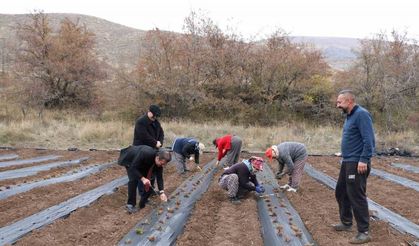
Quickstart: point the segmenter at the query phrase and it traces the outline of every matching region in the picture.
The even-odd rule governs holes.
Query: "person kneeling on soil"
[[[224,136],[219,138],[213,139],[213,143],[218,150],[217,161],[215,165],[217,166],[220,165],[223,167],[225,166],[229,167],[234,164],[238,162],[241,150],[242,142],[241,138],[237,136],[233,135],[226,135]]]
[[[279,166],[276,176],[277,179],[281,179],[287,172],[289,176],[289,182],[279,188],[284,189],[291,192],[296,192],[299,187],[302,177],[304,171],[304,167],[308,156],[307,150],[304,144],[296,142],[284,142],[280,144],[272,146],[266,150],[265,154],[271,161],[274,157],[278,162]],[[288,171],[284,171],[285,164],[287,165]]]
[[[219,185],[224,189],[228,191],[228,195],[231,202],[236,204],[240,203],[239,198],[249,191],[255,191],[258,193],[263,193],[265,190],[263,186],[258,183],[255,172],[264,170],[263,169],[264,160],[260,157],[252,156],[247,160],[243,160],[242,162],[234,164],[234,165],[224,171],[219,180]]]
[[[174,142],[172,147],[174,160],[177,170],[179,174],[183,174],[187,171],[190,171],[186,167],[186,159],[193,160],[197,166],[198,169],[200,169],[199,164],[199,157],[205,147],[204,145],[197,140],[193,138],[176,138]]]
[[[128,199],[126,208],[129,213],[133,213],[139,210],[135,207],[136,203],[136,199],[137,185],[141,196],[139,204],[139,209],[144,208],[152,191],[150,181],[153,176],[156,178],[160,196],[160,199],[165,202],[167,201],[167,197],[164,192],[163,171],[163,166],[170,162],[171,156],[167,150],[161,149],[157,150],[149,146],[143,145],[131,146],[121,150],[120,156],[117,163],[126,167],[129,180],[128,185]]]

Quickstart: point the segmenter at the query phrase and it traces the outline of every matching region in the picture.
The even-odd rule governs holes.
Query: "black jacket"
[[[233,173],[237,174],[237,175],[239,179],[239,186],[250,191],[255,191],[255,186],[259,185],[255,174],[250,172],[248,168],[245,163],[241,162],[235,164],[229,168],[224,171],[221,177],[224,175],[233,174]],[[251,185],[250,182],[254,184],[255,185]]]
[[[146,145],[155,148],[158,140],[163,145],[164,136],[164,132],[158,120],[153,121],[148,118],[147,114],[144,115],[137,119],[134,130],[134,134],[133,145]]]
[[[163,173],[163,167],[158,167],[155,163],[155,159],[157,154],[157,150],[151,147],[143,145],[137,146],[131,146],[127,148],[121,150],[120,156],[117,162],[122,165],[127,167],[127,171],[135,175],[132,175],[140,180],[143,177],[147,177],[150,168],[153,167],[152,174],[156,177],[159,190],[164,190]]]

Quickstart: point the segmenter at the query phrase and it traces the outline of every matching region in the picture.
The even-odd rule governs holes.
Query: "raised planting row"
[[[419,211],[415,205],[418,200],[417,198],[418,192],[415,190],[393,182],[384,179],[373,175],[369,175],[367,187],[367,193],[368,197],[376,202],[408,219],[416,224],[419,224]],[[317,158],[309,158],[309,162],[318,170],[336,179],[338,178],[340,169],[339,165],[337,163],[335,158],[325,158],[319,157]],[[392,174],[396,174],[401,177],[408,177],[410,180],[419,181],[419,179],[414,179],[413,174],[405,172],[401,170],[397,172],[392,172],[397,169],[391,167],[389,161],[384,158],[375,158],[373,161],[373,167],[382,170],[390,171]],[[409,160],[411,164],[416,164],[413,159]],[[388,168],[386,170],[382,167]]]
[[[24,168],[11,170],[0,172],[0,180],[5,180],[18,178],[30,176],[35,175],[40,172],[49,170],[53,168],[63,167],[75,165],[79,164],[89,159],[88,157],[84,157],[79,159],[66,161],[55,162],[47,164],[37,166],[33,166]]]
[[[208,188],[211,181],[216,170],[214,166],[215,161],[212,161],[204,166],[201,172],[197,173],[189,178],[172,193],[168,202],[163,204],[144,218],[126,235],[122,239],[119,243],[119,245],[148,245],[152,244],[171,245],[175,243],[177,238],[182,232],[187,219],[195,203]]]
[[[7,226],[0,228],[0,245],[3,245],[7,243],[11,244],[16,242],[20,238],[31,231],[44,226],[59,218],[66,216],[78,208],[89,205],[103,195],[111,193],[118,187],[128,183],[128,177],[122,177],[111,182],[84,193],[57,205],[51,207],[33,215]]]
[[[408,233],[415,237],[419,240],[419,226],[409,220],[398,214],[391,211],[369,199],[368,200],[370,210],[374,210],[373,216],[378,218],[389,223],[392,227],[399,231],[403,233]],[[333,189],[335,189],[336,185],[336,181],[332,178],[322,172],[316,170],[310,165],[306,165],[305,168],[306,173],[318,181],[324,184]]]
[[[0,155],[0,161],[10,160],[15,159],[17,159],[19,156],[15,154],[2,154],[4,155]]]
[[[61,176],[53,178],[50,178],[38,181],[10,186],[6,189],[2,190],[0,187],[0,200],[5,199],[11,196],[37,188],[53,184],[65,182],[69,182],[81,179],[95,173],[99,172],[112,166],[112,165],[116,163],[115,161],[109,163],[92,165],[80,168],[81,169],[72,170],[65,174]]]
[[[42,156],[28,159],[16,160],[0,162],[0,168],[5,167],[13,166],[24,165],[34,163],[42,162],[46,161],[53,160],[60,158],[62,156],[53,155],[50,155],[46,156]]]
[[[296,210],[292,206],[283,192],[279,188],[278,184],[271,169],[267,164],[262,174],[258,174],[258,180],[264,184],[266,195],[261,195],[257,201],[260,221],[262,228],[262,234],[264,245],[315,245],[315,242],[302,221]]]
[[[419,183],[403,177],[396,175],[380,170],[372,168],[371,171],[371,175],[377,176],[383,179],[390,181],[394,183],[399,184],[408,188],[410,188],[416,191],[419,191]]]
[[[419,173],[419,167],[413,166],[408,164],[398,163],[391,163],[391,166],[402,169],[408,172],[415,173],[415,174]]]

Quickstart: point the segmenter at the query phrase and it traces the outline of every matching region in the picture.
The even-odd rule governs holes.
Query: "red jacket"
[[[231,141],[232,135],[228,135],[221,137],[216,140],[218,151],[218,155],[217,160],[219,161],[226,155],[227,151],[231,149]]]

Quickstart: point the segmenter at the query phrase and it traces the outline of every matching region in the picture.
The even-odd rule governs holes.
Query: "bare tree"
[[[26,82],[25,88],[30,96],[28,103],[46,107],[60,107],[72,105],[89,106],[94,100],[94,82],[98,80],[103,79],[105,74],[100,70],[97,56],[94,52],[94,35],[88,31],[86,27],[78,23],[74,23],[68,19],[62,21],[58,33],[54,33],[49,24],[48,16],[41,12],[32,14],[31,23],[23,23],[18,26],[18,36],[22,43],[18,52],[19,74]]]
[[[349,81],[359,92],[359,98],[362,103],[376,114],[376,118],[383,121],[386,130],[393,130],[403,128],[404,124],[399,123],[404,122],[408,115],[417,110],[417,106],[419,79],[418,69],[419,65],[418,52],[419,50],[415,40],[408,39],[406,33],[403,34],[393,31],[390,37],[384,33],[377,34],[372,40],[362,40],[356,64],[347,72],[353,76],[347,76]]]

